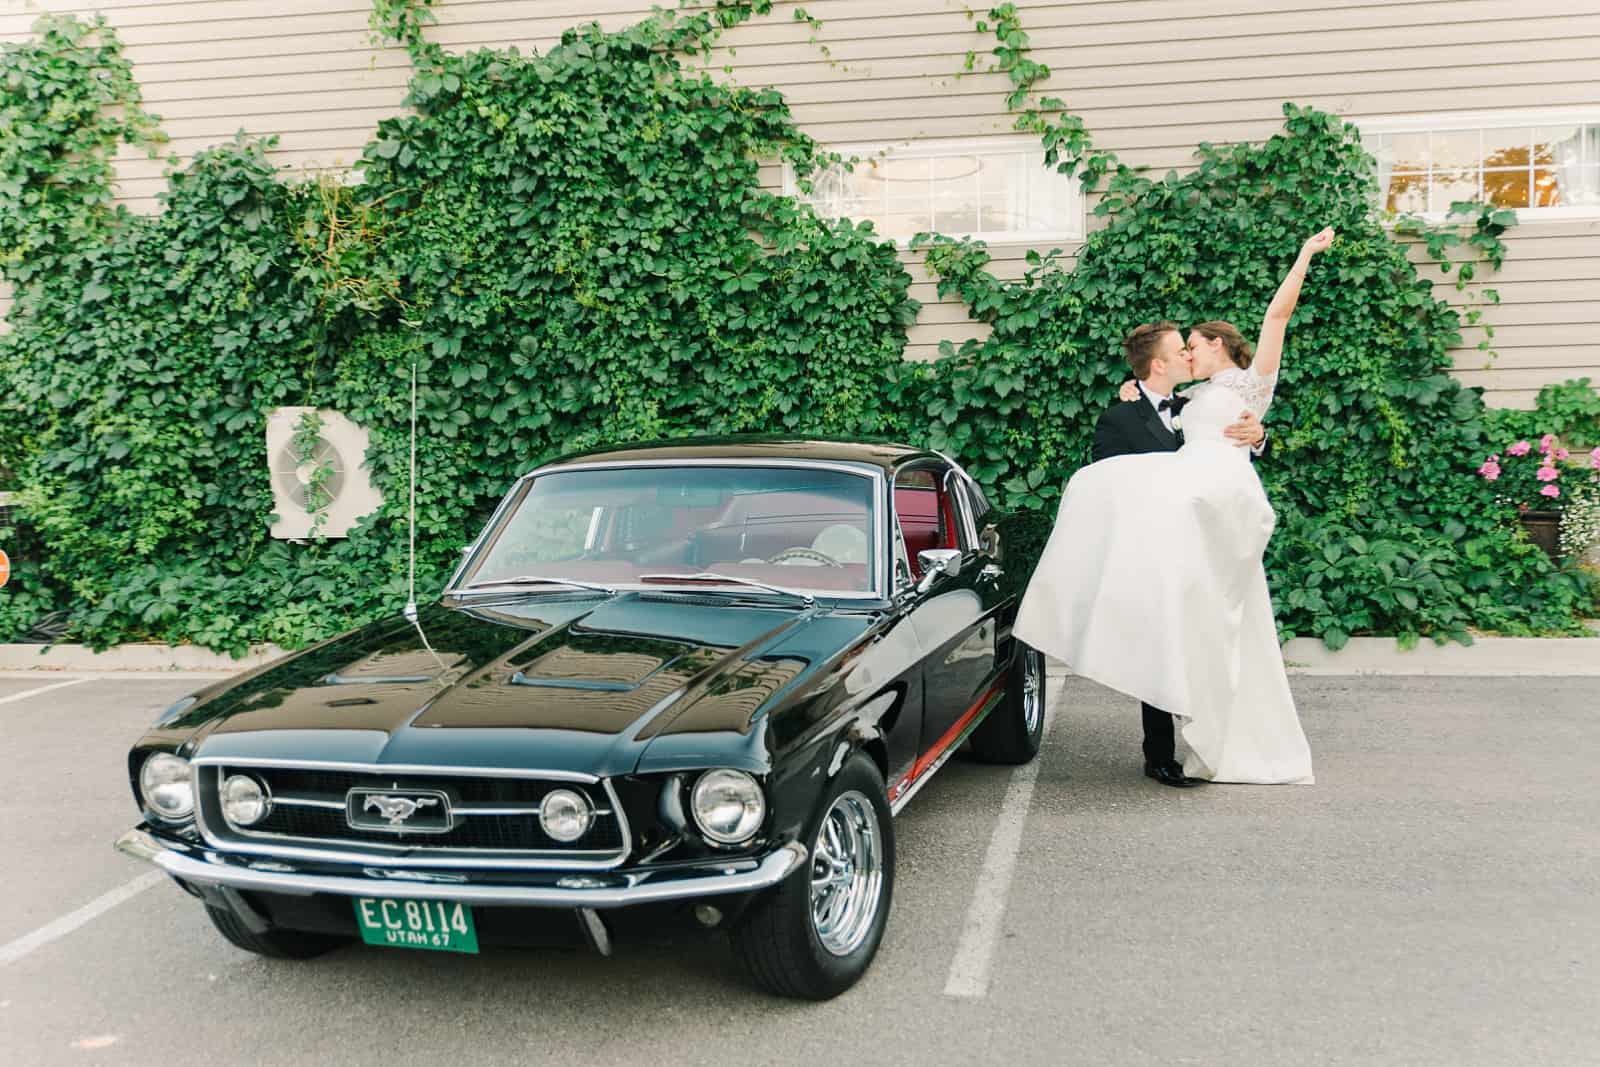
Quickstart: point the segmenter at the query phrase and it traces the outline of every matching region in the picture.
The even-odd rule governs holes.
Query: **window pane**
[[[969,233],[978,231],[978,181],[979,161],[976,156],[950,155],[929,159],[934,228],[941,233]]]
[[[1561,168],[1535,172],[1536,181],[1544,178],[1545,200],[1536,206],[1590,207],[1600,206],[1600,166]]]
[[[1028,230],[1052,232],[1071,230],[1070,213],[1075,202],[1072,191],[1074,179],[1068,179],[1043,164],[1043,152],[1021,158],[1021,163],[1028,182],[1028,196],[1024,226]]]
[[[1389,138],[1386,146],[1393,164],[1393,171],[1398,172],[1426,171],[1430,156],[1428,146],[1428,134],[1423,133],[1393,135]]]
[[[1474,171],[1444,171],[1434,170],[1430,181],[1429,212],[1446,212],[1454,202],[1477,200],[1479,195],[1479,174]]]
[[[1019,232],[1029,228],[1025,205],[1026,187],[1025,157],[1020,154],[990,156],[982,160],[980,179],[982,187],[982,200],[979,228],[980,232]]]
[[[1584,160],[1583,153],[1587,139],[1584,135],[1586,128],[1574,125],[1556,127],[1546,127],[1534,130],[1535,152],[1534,162],[1538,165],[1565,167],[1582,165],[1586,162],[1598,162],[1594,159]]]
[[[932,228],[932,220],[928,208],[927,193],[929,162],[925,157],[898,157],[891,152],[876,160],[871,167],[875,184],[879,191],[881,205],[873,214],[877,230],[884,235],[899,240],[904,240]]]
[[[1429,145],[1432,165],[1435,170],[1464,171],[1476,168],[1480,163],[1480,145],[1479,130],[1437,132],[1430,134]]]
[[[1547,127],[1535,130],[1535,161],[1538,168],[1534,174],[1536,206],[1593,206],[1600,203],[1600,191],[1597,187],[1596,173],[1600,166],[1600,123],[1582,126]]]
[[[1524,128],[1507,129],[1487,129],[1483,131],[1483,164],[1485,168],[1528,167],[1529,161],[1530,130]]]
[[[1389,210],[1402,213],[1419,213],[1427,211],[1427,179],[1425,174],[1395,174],[1390,181],[1386,203]]]
[[[1525,169],[1503,171],[1486,171],[1483,176],[1485,200],[1499,207],[1514,208],[1530,207],[1529,198],[1530,172]]]

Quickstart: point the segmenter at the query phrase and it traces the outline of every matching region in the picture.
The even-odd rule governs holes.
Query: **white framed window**
[[[1442,216],[1454,201],[1481,200],[1518,211],[1521,218],[1600,217],[1600,107],[1575,110],[1429,115],[1356,120],[1366,144],[1378,161],[1379,206],[1398,212]]]
[[[811,192],[802,192],[792,168],[785,166],[784,192],[810,203],[822,217],[871,220],[877,232],[903,245],[918,232],[935,232],[950,236],[970,236],[997,243],[1034,243],[1082,240],[1085,226],[1084,199],[1078,179],[1065,177],[1044,164],[1044,150],[1037,138],[1005,137],[950,141],[830,146],[845,159],[858,158],[852,169],[836,166],[813,176]]]

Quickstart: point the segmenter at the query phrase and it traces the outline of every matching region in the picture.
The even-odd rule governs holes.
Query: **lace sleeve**
[[[1212,381],[1226,387],[1237,394],[1257,417],[1263,417],[1272,400],[1277,380],[1277,374],[1260,375],[1253,369],[1229,368],[1213,376]]]

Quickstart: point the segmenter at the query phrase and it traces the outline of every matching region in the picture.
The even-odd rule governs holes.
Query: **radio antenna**
[[[405,616],[415,624],[418,618],[415,590],[416,555],[415,550],[416,458],[417,398],[417,378],[416,351],[413,349],[411,364],[409,469],[408,534],[408,599],[404,612]]]
[[[449,668],[430,644],[420,624],[415,587],[416,563],[416,494],[417,472],[416,448],[417,434],[417,347],[412,347],[411,355],[408,514],[408,598],[403,614],[415,629],[424,647],[434,659],[440,670],[440,681]],[[407,321],[406,325],[416,327],[416,323]]]

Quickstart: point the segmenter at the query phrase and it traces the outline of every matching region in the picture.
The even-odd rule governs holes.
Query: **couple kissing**
[[[1288,686],[1262,559],[1276,519],[1252,463],[1267,452],[1262,420],[1274,394],[1288,325],[1312,258],[1332,245],[1334,232],[1327,228],[1306,241],[1266,311],[1255,348],[1228,322],[1210,321],[1191,328],[1186,339],[1174,323],[1157,321],[1132,330],[1122,347],[1135,381],[1125,384],[1121,403],[1104,413],[1095,430],[1091,463],[1072,476],[1063,493],[1056,523],[1022,602],[1014,631],[1016,638],[1065,662],[1072,671],[1142,701],[1145,775],[1167,786],[1188,787],[1207,781],[1264,784],[1312,784],[1311,753]],[[1176,758],[1175,720],[1189,751],[1181,765]],[[1194,378],[1204,381],[1181,397],[1175,389]]]

